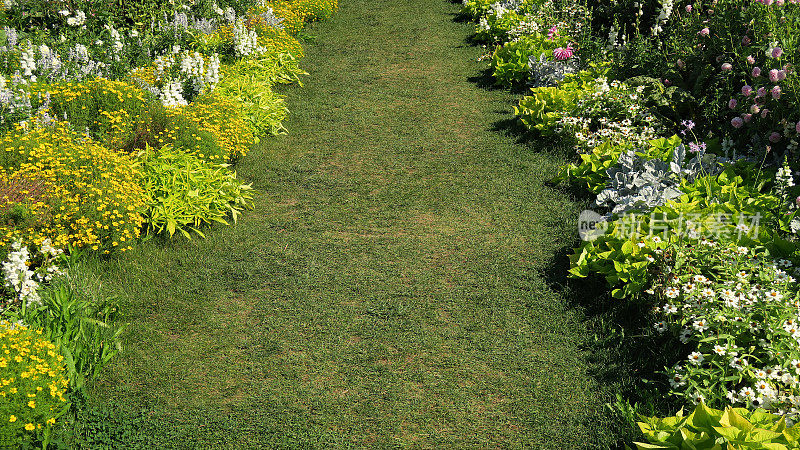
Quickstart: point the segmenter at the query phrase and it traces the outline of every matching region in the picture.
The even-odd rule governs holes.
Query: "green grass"
[[[338,14],[306,31],[314,37],[302,65],[310,74],[303,87],[286,87],[289,136],[267,139],[237,165],[238,175],[259,189],[255,209],[244,214],[237,226],[210,228],[207,239],[152,239],[120,258],[92,263],[108,294],[116,295],[129,323],[125,351],[92,387],[94,409],[86,409],[79,432],[90,446],[161,448],[239,448],[347,446],[605,448],[617,438],[614,422],[603,414],[603,403],[611,400],[615,372],[599,381],[594,376],[607,360],[589,353],[592,334],[577,303],[594,294],[564,286],[565,249],[574,244],[580,202],[545,184],[567,157],[549,141],[520,142],[511,129],[514,94],[481,86],[479,76],[484,65],[475,61],[481,49],[467,43],[473,26],[454,19],[459,6],[443,0],[341,0]]]

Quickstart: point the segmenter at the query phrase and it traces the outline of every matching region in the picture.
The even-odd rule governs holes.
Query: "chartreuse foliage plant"
[[[216,94],[234,101],[240,108],[246,125],[254,136],[269,134],[274,135],[286,132],[282,123],[289,112],[283,98],[271,89],[275,82],[288,82],[294,79],[299,80],[299,75],[303,73],[293,62],[293,58],[288,55],[277,59],[271,58],[264,58],[243,60],[224,69],[224,77],[217,87]]]
[[[27,242],[41,242],[48,237],[57,248],[86,248],[107,253],[117,250],[126,251],[139,234],[143,221],[141,211],[144,206],[144,195],[139,184],[139,172],[132,157],[109,149],[84,136],[69,130],[66,124],[58,122],[47,126],[32,125],[22,126],[0,138],[0,213],[5,219],[0,225],[0,245],[5,246],[17,237]]]
[[[59,348],[46,338],[41,331],[0,320],[0,445],[4,448],[21,448],[33,442],[43,442],[42,447],[46,449],[52,429],[56,426],[58,420],[66,411],[69,405],[64,395],[69,383],[64,367],[64,357],[59,354]]]
[[[141,181],[142,189],[145,194],[145,223],[148,230],[154,233],[168,233],[169,237],[179,232],[187,238],[191,237],[190,231],[204,236],[200,228],[216,222],[228,225],[228,217],[235,223],[240,212],[251,205],[252,195],[251,186],[236,179],[235,173],[227,169],[227,165],[207,162],[191,154],[166,146],[158,150],[144,151],[139,154],[142,176]]]
[[[720,410],[707,407],[704,403],[700,403],[688,416],[684,416],[682,409],[676,416],[664,418],[645,417],[637,424],[649,442],[645,443],[639,442],[635,443],[637,450],[658,449],[673,449],[677,450],[690,449],[745,449],[784,450],[800,448],[800,427],[788,426],[783,417],[769,413],[759,409],[752,411],[742,408],[727,408]]]
[[[531,89],[532,95],[524,96],[514,108],[515,113],[526,127],[532,130],[536,130],[543,135],[550,135],[554,134],[560,119],[574,109],[579,99],[589,95],[594,91],[599,79],[607,73],[607,68],[595,66],[587,70],[580,71],[576,74],[567,74],[557,87],[537,87]]]
[[[492,57],[492,64],[493,74],[498,84],[509,86],[527,81],[529,77],[530,70],[528,64],[529,58],[533,57],[537,59],[544,54],[552,58],[552,51],[566,43],[566,38],[559,37],[555,38],[549,38],[545,35],[540,33],[533,33],[508,42],[496,49]]]

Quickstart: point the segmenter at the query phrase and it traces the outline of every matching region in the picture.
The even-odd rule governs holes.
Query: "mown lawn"
[[[454,19],[459,6],[444,0],[340,0],[340,10],[331,20],[308,27],[305,87],[284,88],[291,111],[288,136],[266,139],[237,165],[238,174],[259,189],[255,207],[233,227],[213,227],[204,239],[153,239],[118,259],[91,263],[106,293],[117,295],[129,325],[125,351],[91,389],[96,398],[81,431],[88,442],[151,448],[237,448],[357,446],[603,448],[614,439],[611,422],[602,412],[611,390],[590,375],[603,358],[590,357],[586,348],[592,336],[576,303],[583,294],[563,287],[564,249],[574,244],[579,202],[545,184],[568,154],[547,141],[521,142],[509,131],[514,94],[481,86],[479,49],[467,42],[472,26]]]

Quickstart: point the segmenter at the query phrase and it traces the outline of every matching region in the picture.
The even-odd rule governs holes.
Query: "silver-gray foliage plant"
[[[685,163],[686,149],[682,143],[674,151],[671,159],[667,162],[660,159],[646,159],[637,155],[633,150],[620,155],[617,165],[607,170],[609,180],[604,190],[598,194],[595,202],[598,207],[611,207],[610,215],[618,215],[637,210],[649,210],[681,196],[683,192],[679,189],[682,180],[693,181],[700,176],[718,174],[722,167],[715,155],[707,154],[702,150],[698,151],[692,159]]]

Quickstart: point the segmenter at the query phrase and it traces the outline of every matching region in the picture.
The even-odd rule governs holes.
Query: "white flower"
[[[737,357],[734,356],[730,361],[729,365],[733,368],[741,371],[744,367],[748,365],[748,363],[746,359]]]
[[[665,291],[665,296],[672,299],[677,298],[680,294],[679,290],[677,288],[670,286]]]
[[[698,331],[702,333],[708,329],[708,324],[706,320],[704,319],[698,319],[693,322],[693,328]]]
[[[693,352],[688,356],[688,361],[693,364],[698,365],[704,361],[704,355],[698,352]]]
[[[707,297],[712,297],[715,295],[715,291],[714,293],[713,289],[706,287],[701,290],[700,294],[704,297],[709,298]]]
[[[672,304],[665,304],[662,309],[664,313],[669,314],[674,314],[678,312],[678,310],[676,306]]]
[[[697,394],[696,392],[692,398],[692,399],[695,404],[699,404],[705,401],[705,397],[701,394],[698,391]]]
[[[741,401],[751,401],[755,398],[756,394],[754,390],[750,387],[746,387],[741,389],[739,394]]]
[[[660,333],[663,333],[667,328],[667,327],[664,321],[657,322],[659,323],[654,324],[654,328]]]
[[[713,350],[717,355],[724,356],[727,352],[726,348],[719,345],[715,345]]]
[[[670,379],[670,384],[673,389],[675,389],[685,385],[685,381],[684,381],[682,376],[678,373],[674,373]]]

